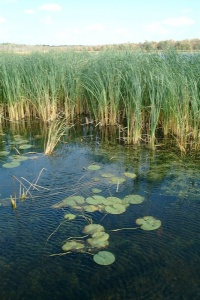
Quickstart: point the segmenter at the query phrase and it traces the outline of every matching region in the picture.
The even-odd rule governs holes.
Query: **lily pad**
[[[64,218],[70,221],[71,220],[75,219],[76,217],[76,215],[74,214],[68,213],[64,215]]]
[[[84,249],[84,247],[85,247],[83,242],[78,241],[80,242],[78,242],[74,240],[69,240],[71,241],[67,241],[62,247],[62,250],[65,251],[72,251]]]
[[[120,198],[111,196],[106,198],[105,199],[103,202],[103,204],[108,206],[111,205],[115,204],[119,203],[117,204],[122,204],[122,200]]]
[[[161,225],[161,221],[157,219],[156,219],[152,216],[146,216],[142,218],[138,218],[136,221],[136,224],[141,226],[141,229],[149,231],[151,230],[155,230],[159,228]]]
[[[93,234],[92,235],[93,240],[94,239],[98,239],[100,241],[105,241],[109,239],[109,234],[103,231],[98,231]]]
[[[125,180],[125,179],[121,177],[112,177],[111,179],[110,177],[110,182],[114,184],[120,184],[126,181]]]
[[[10,152],[8,151],[0,151],[0,156],[4,156],[9,155]]]
[[[32,145],[28,144],[23,144],[19,146],[19,149],[28,149],[32,148]]]
[[[108,246],[109,244],[108,240],[104,240],[104,241],[94,238],[91,238],[87,239],[88,244],[93,247],[96,248],[104,248]]]
[[[97,188],[93,188],[92,191],[94,193],[101,193],[103,191]]]
[[[94,195],[91,197],[86,198],[86,201],[87,203],[95,205],[102,204],[105,199],[103,196],[98,195]]]
[[[125,196],[125,197],[123,201],[124,203],[129,204],[139,204],[143,202],[144,201],[144,197],[140,196],[141,195],[137,195],[131,194],[133,195],[129,195]]]
[[[90,234],[92,235],[93,234],[96,232],[100,232],[105,231],[104,227],[102,225],[98,224],[88,224],[90,225],[86,225],[83,230],[83,233]]]
[[[72,207],[78,204],[82,204],[86,201],[85,200],[83,196],[75,195],[74,196],[70,196],[64,199],[63,202],[67,205],[72,206]]]
[[[14,168],[20,165],[21,164],[17,161],[11,161],[13,162],[3,164],[2,166],[5,168]]]
[[[91,170],[97,170],[101,168],[99,165],[94,165],[96,164],[88,166],[88,169]]]
[[[120,214],[125,212],[126,211],[126,207],[124,205],[118,203],[114,204],[111,206],[112,205],[106,206],[105,207],[106,212],[110,213],[111,214]]]
[[[86,205],[85,204],[84,209],[86,212],[91,212],[91,213],[95,211],[99,210],[99,207],[95,205]]]
[[[19,140],[15,140],[15,143],[19,145],[26,144],[30,143],[29,142],[28,140],[18,139]]]
[[[124,175],[129,178],[136,178],[137,177],[135,173],[125,172],[124,171]]]
[[[21,162],[19,161],[24,161],[28,159],[26,156],[22,155],[13,155],[8,157],[13,160],[17,161]]]
[[[93,260],[98,264],[103,265],[109,265],[113,263],[114,263],[115,259],[115,258],[114,254],[108,251],[99,251],[98,253],[93,256]]]
[[[100,175],[103,176],[101,177],[108,178],[113,177],[113,174],[109,173],[104,173]]]

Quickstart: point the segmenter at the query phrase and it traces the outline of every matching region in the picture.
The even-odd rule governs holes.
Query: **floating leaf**
[[[15,140],[15,144],[20,145],[24,144],[28,144],[30,142],[28,140],[18,139],[19,140]]]
[[[94,193],[101,193],[102,190],[101,190],[97,188],[93,188],[92,191]]]
[[[104,227],[102,225],[98,224],[88,224],[90,225],[86,225],[83,230],[83,233],[90,234],[92,235],[93,234],[96,232],[105,231]]]
[[[20,165],[20,163],[16,161],[11,161],[13,162],[3,164],[2,166],[5,168],[14,168]]]
[[[100,175],[103,176],[101,177],[108,178],[113,177],[113,174],[109,173],[105,173]]]
[[[0,151],[0,156],[4,156],[9,155],[10,152],[8,151]]]
[[[102,204],[105,199],[103,196],[98,195],[94,195],[91,197],[86,198],[86,202],[90,204],[99,205],[97,204]]]
[[[111,214],[120,214],[125,212],[126,210],[125,206],[121,204],[117,203],[115,204],[114,204],[111,206],[105,206],[106,213],[107,212]]]
[[[96,164],[88,166],[88,169],[91,170],[97,170],[101,168],[99,165],[94,165]]]
[[[94,205],[85,205],[84,208],[85,211],[88,212],[93,212],[99,210],[99,207]]]
[[[112,177],[111,179],[110,177],[110,182],[114,184],[120,184],[126,181],[125,180],[125,179],[121,177]]]
[[[104,248],[108,246],[109,244],[108,240],[104,240],[104,241],[98,239],[90,238],[88,239],[87,240],[87,241],[92,247],[97,248]]]
[[[117,197],[110,196],[110,197],[105,198],[105,201],[104,199],[103,204],[107,205],[111,205],[119,203],[120,204],[122,204],[122,200]]]
[[[84,248],[85,247],[83,242],[78,242],[74,240],[69,240],[71,241],[67,241],[62,247],[62,250],[65,251],[80,250]]]
[[[135,173],[125,172],[124,171],[124,175],[129,178],[136,178],[137,177]]]
[[[19,146],[19,149],[28,149],[32,148],[32,145],[28,144],[23,144]]]
[[[149,231],[149,230],[153,230],[158,229],[161,225],[161,221],[157,219],[156,219],[152,216],[146,216],[142,218],[138,218],[136,221],[136,224],[141,226],[141,229]]]
[[[17,161],[21,162],[19,161],[24,161],[28,159],[26,156],[22,155],[13,155],[8,157],[13,160]]]
[[[94,239],[98,239],[100,241],[105,241],[109,239],[109,234],[103,231],[98,231],[93,234],[92,235],[93,240]]]
[[[115,258],[114,254],[108,251],[99,251],[98,253],[93,256],[93,260],[98,264],[103,265],[109,265],[113,263],[114,263],[115,259]]]
[[[141,195],[137,195],[131,194],[133,195],[129,195],[125,196],[124,201],[123,199],[124,203],[129,204],[139,204],[143,202],[144,201],[144,197],[140,196]]]
[[[86,201],[85,200],[83,196],[75,195],[74,196],[70,196],[64,199],[63,201],[66,205],[73,206],[73,203],[75,203],[75,205],[78,204],[82,204]]]
[[[68,220],[72,220],[76,218],[76,215],[74,214],[68,213],[64,215],[64,218]]]

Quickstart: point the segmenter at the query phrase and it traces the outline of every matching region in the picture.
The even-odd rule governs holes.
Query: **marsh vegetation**
[[[120,130],[119,139],[128,144],[137,144],[145,142],[152,150],[158,145],[158,138],[172,139],[183,153],[192,149],[199,150],[200,142],[199,128],[200,124],[200,58],[200,54],[186,55],[173,51],[167,51],[161,54],[150,54],[142,52],[120,51],[107,51],[96,54],[85,52],[79,53],[75,52],[57,53],[35,53],[24,55],[0,53],[0,100],[1,120],[18,121],[23,119],[30,120],[37,118],[41,119],[44,124],[63,118],[74,124],[78,120],[88,123],[93,123],[100,126],[117,126]]]

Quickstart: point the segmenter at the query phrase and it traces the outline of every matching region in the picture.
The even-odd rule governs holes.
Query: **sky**
[[[0,43],[11,43],[33,45],[98,45],[128,43],[142,43],[146,41],[180,40],[200,38],[200,0],[53,0],[50,2],[43,0],[0,0]]]

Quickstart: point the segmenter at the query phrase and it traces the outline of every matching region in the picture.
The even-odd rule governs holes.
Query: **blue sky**
[[[0,43],[13,43],[34,45],[38,44],[53,45],[96,45],[126,43],[136,43],[148,41],[177,40],[200,38],[200,0],[93,0],[57,0],[50,2],[43,0],[0,0]]]

